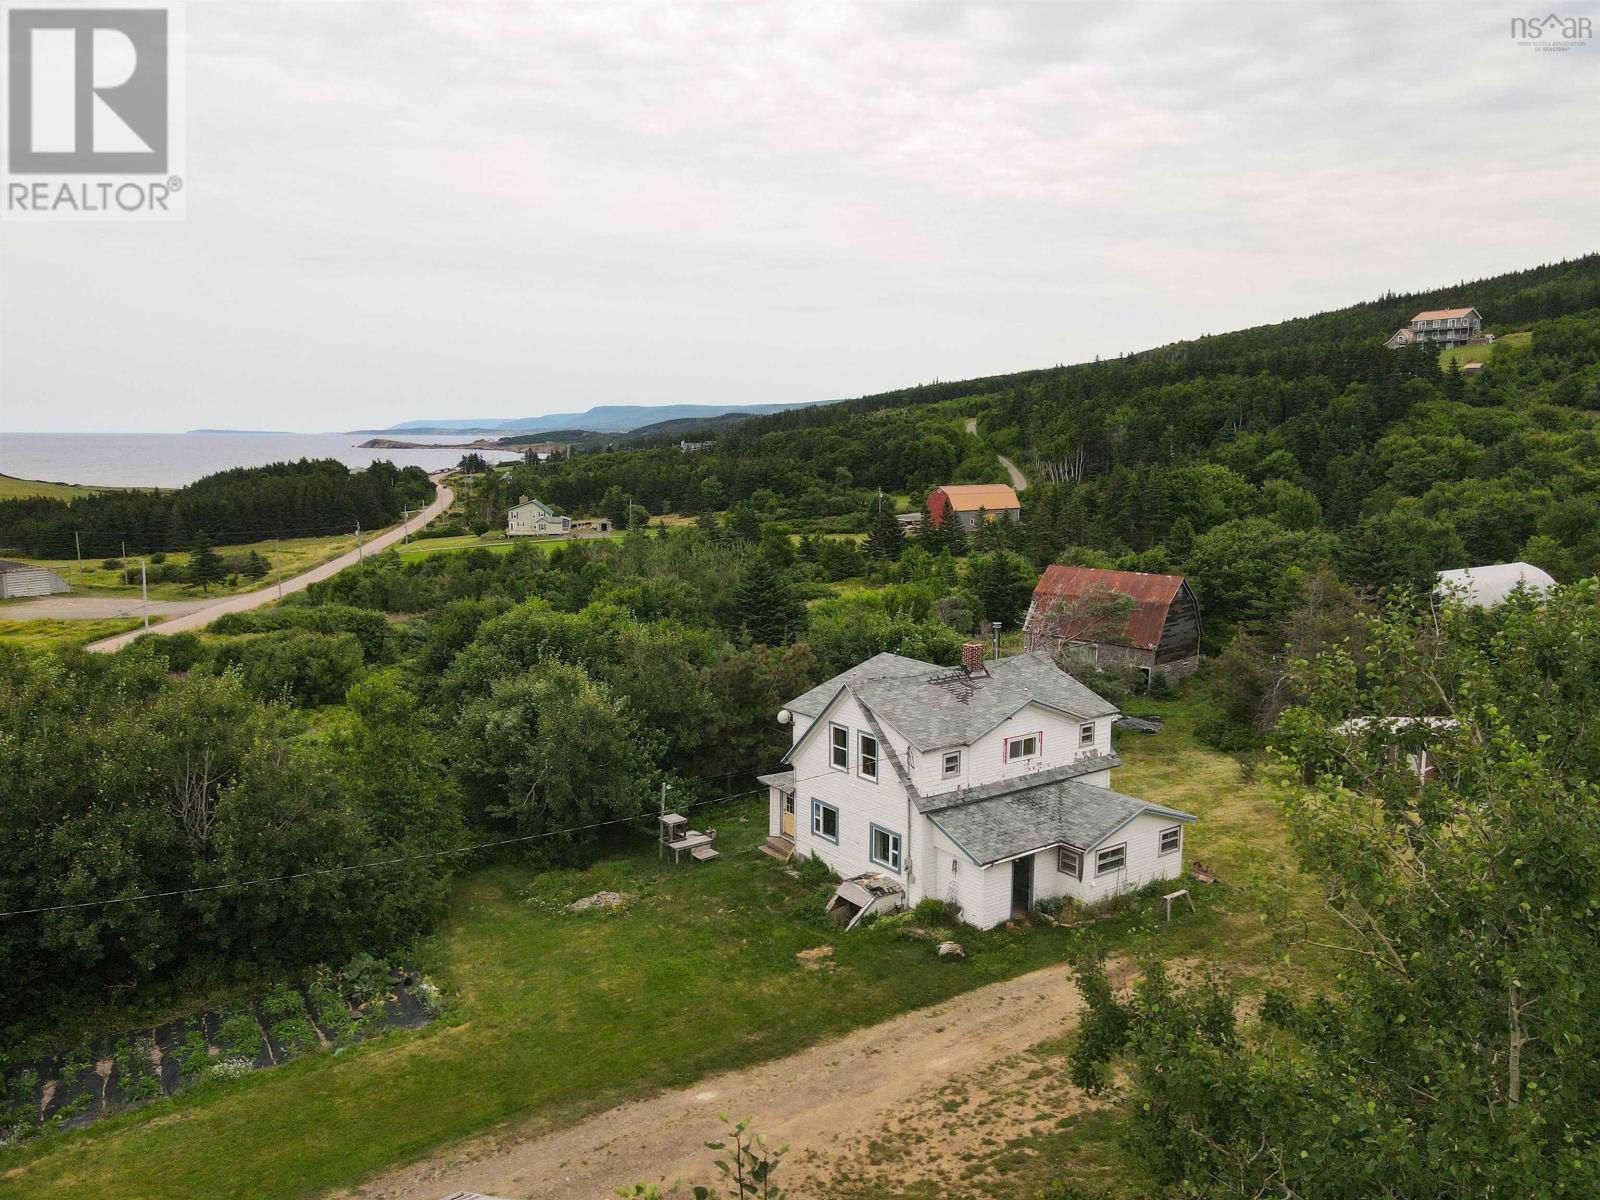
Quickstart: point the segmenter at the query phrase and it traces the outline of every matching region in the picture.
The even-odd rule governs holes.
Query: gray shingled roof
[[[987,674],[968,676],[956,670],[926,666],[922,674],[870,677],[848,682],[857,698],[920,750],[970,744],[1033,701],[1084,718],[1114,715],[1118,709],[1057,666],[1048,652],[1041,651],[990,661]]]
[[[1147,811],[1185,822],[1197,819],[1191,814],[1160,806],[1076,779],[1062,779],[1037,785],[1030,778],[1017,790],[927,812],[930,819],[980,866],[1061,843],[1084,851],[1091,850],[1136,817]]]
[[[842,686],[879,678],[925,677],[930,674],[948,670],[925,662],[890,653],[880,653],[788,702],[785,707],[793,712],[813,719],[819,715]]]
[[[1121,767],[1124,763],[1115,752],[1083,758],[1069,764],[1010,777],[974,787],[965,787],[918,798],[918,807],[925,813],[930,814],[1026,789],[1030,789]]]

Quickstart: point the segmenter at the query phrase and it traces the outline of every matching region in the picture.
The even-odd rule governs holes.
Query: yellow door
[[[793,795],[786,795],[783,799],[783,805],[781,817],[781,828],[783,836],[793,839],[795,834],[795,801]]]

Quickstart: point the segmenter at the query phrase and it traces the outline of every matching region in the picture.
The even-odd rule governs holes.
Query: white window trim
[[[1095,723],[1090,722],[1080,724],[1079,732],[1080,740],[1080,748],[1087,748],[1095,745],[1097,738],[1097,732]]]
[[[838,808],[815,798],[812,802],[812,832],[814,837],[830,842],[839,845],[840,815]],[[831,811],[834,815],[835,834],[831,836],[822,831],[822,821],[821,817],[824,810]]]
[[[849,727],[835,722],[830,722],[828,739],[829,751],[829,764],[831,769],[848,773],[850,769],[850,750]],[[845,733],[844,754],[845,762],[841,765],[835,761],[835,754],[839,748],[835,743],[834,737],[836,731]]]
[[[1125,870],[1127,865],[1127,846],[1125,842],[1115,846],[1107,847],[1096,852],[1095,872],[1097,878]],[[1121,852],[1121,860],[1117,865],[1108,867],[1103,864],[1103,860],[1106,855]]]
[[[876,783],[880,774],[881,744],[877,738],[869,733],[858,731],[856,748],[857,758],[857,776]],[[865,749],[863,743],[871,740],[874,748],[870,755]],[[870,774],[865,769],[865,764],[869,758],[873,766]]]
[[[1063,846],[1058,848],[1057,872],[1082,881],[1083,855],[1079,850]],[[1067,856],[1071,856],[1075,864],[1075,869],[1069,871],[1064,864]]]
[[[897,874],[901,873],[903,858],[903,840],[898,832],[873,823],[869,825],[869,860],[875,864],[882,866]],[[876,854],[876,836],[881,833],[889,840],[889,853],[887,858],[879,858]]]
[[[1008,737],[1006,741],[1006,762],[1011,762],[1039,756],[1040,750],[1040,737],[1038,732],[1030,732],[1025,734]],[[1026,742],[1031,739],[1035,745],[1030,753],[1017,753],[1013,751],[1013,745]]]
[[[961,773],[961,750],[943,752],[941,760],[941,779],[958,778]],[[955,759],[953,767],[950,760]]]
[[[1158,854],[1163,856],[1177,852],[1181,852],[1183,839],[1182,835],[1183,831],[1181,824],[1160,830],[1158,837]],[[1174,844],[1168,849],[1164,844],[1169,834],[1177,835]]]

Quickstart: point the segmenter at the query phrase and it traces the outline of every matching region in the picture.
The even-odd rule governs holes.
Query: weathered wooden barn
[[[1043,649],[1066,654],[1073,661],[1098,665],[1129,665],[1176,680],[1191,673],[1198,667],[1202,627],[1200,605],[1184,577],[1055,565],[1048,568],[1035,588],[1025,624],[1025,646],[1029,651]]]

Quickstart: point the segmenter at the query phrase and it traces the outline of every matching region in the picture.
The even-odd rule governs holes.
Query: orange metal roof
[[[1014,490],[1009,485],[941,485],[937,490],[945,494],[955,512],[975,511],[981,508],[991,511],[1019,508],[1020,502]]]
[[[1047,602],[1056,598],[1079,599],[1098,589],[1132,597],[1140,606],[1130,617],[1121,638],[1115,640],[1142,650],[1155,650],[1159,644],[1170,606],[1185,583],[1182,576],[1052,565],[1048,567],[1034,590],[1036,600]]]
[[[1440,310],[1431,310],[1418,313],[1412,321],[1455,318],[1465,316],[1477,311],[1471,307]]]

